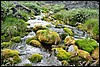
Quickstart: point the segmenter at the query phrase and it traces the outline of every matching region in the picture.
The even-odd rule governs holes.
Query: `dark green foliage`
[[[9,41],[12,37],[13,36],[20,36],[25,35],[26,25],[24,20],[19,19],[11,17],[6,17],[4,21],[1,25],[1,35],[2,39],[1,42],[4,41]],[[6,39],[9,38],[8,40]]]
[[[75,27],[76,22],[84,23],[86,20],[92,17],[99,17],[99,11],[95,9],[91,9],[82,8],[78,9],[73,9],[66,11],[68,10],[63,10],[55,14],[54,15],[53,17],[57,20],[61,20],[65,23],[67,24],[74,25]]]
[[[91,34],[91,35],[94,39],[98,39],[98,37],[97,37],[99,34],[99,19],[97,18],[92,18],[88,20],[83,24],[83,29],[87,31],[87,32]]]
[[[19,36],[11,38],[11,41],[16,42],[14,43],[18,43],[21,42],[21,38],[22,37]]]

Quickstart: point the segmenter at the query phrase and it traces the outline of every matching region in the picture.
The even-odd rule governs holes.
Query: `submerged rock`
[[[37,53],[38,54],[33,54],[27,59],[31,60],[29,61],[33,63],[36,62],[40,62],[43,58],[43,56],[42,55]]]
[[[49,44],[56,44],[60,42],[61,41],[60,37],[58,33],[51,30],[38,30],[36,33],[37,36],[39,41],[42,43]]]
[[[21,62],[21,59],[18,54],[20,53],[17,50],[11,50],[11,49],[3,49],[3,50],[1,50],[1,56],[3,57],[1,59],[2,60],[2,64],[5,64],[5,65],[8,64],[8,67],[10,65],[16,64]],[[6,60],[6,63],[5,60]],[[8,64],[9,63],[9,64]]]
[[[40,47],[41,45],[42,44],[38,41],[36,40],[32,40],[28,43],[31,45],[35,46],[36,47]]]
[[[75,45],[76,45],[80,48],[90,53],[97,47],[98,47],[98,46],[97,42],[93,39],[84,38],[86,39],[82,39],[76,40]]]

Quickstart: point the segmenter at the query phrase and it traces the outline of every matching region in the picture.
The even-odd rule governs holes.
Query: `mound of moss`
[[[54,48],[51,50],[55,51],[56,55],[59,60],[66,60],[70,59],[71,55],[71,53],[69,52],[65,52],[67,51],[62,48]]]
[[[36,40],[32,40],[28,43],[31,45],[35,46],[36,47],[40,47],[41,45],[42,44],[38,41]]]
[[[40,62],[43,58],[44,57],[40,54],[33,54],[27,59],[31,60],[29,61],[33,63],[36,62]]]
[[[20,53],[16,50],[7,49],[3,49],[2,51],[1,49],[1,57],[2,55],[1,59],[2,63],[1,61],[2,65],[3,65],[3,64],[9,66],[13,65],[14,64],[20,63],[21,61],[21,59],[18,54]],[[7,64],[8,64],[9,65],[7,65]]]
[[[76,40],[75,44],[80,48],[90,53],[97,47],[98,47],[98,46],[97,42],[93,39],[85,38],[86,39],[82,39]]]
[[[7,48],[11,48],[12,44],[14,44],[14,42],[10,42],[12,41],[8,42],[3,42],[1,43],[1,47],[2,49]]]
[[[53,45],[51,44],[56,44],[60,42],[61,41],[60,37],[58,33],[51,30],[38,30],[36,33],[36,34],[38,38],[38,40],[42,43],[49,44]]]
[[[71,36],[73,36],[73,33],[71,29],[67,28],[63,28],[63,30]]]

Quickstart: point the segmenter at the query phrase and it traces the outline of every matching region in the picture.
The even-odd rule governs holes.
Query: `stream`
[[[26,39],[32,37],[36,35],[34,31],[32,30],[28,35],[23,37],[23,38],[20,39],[23,40],[19,43],[16,43],[14,47],[12,47],[12,49],[17,50],[20,52],[20,55],[22,62],[18,64],[15,65],[18,66],[23,66],[25,64],[32,64],[32,66],[62,66],[61,61],[58,60],[57,57],[52,54],[52,55],[49,53],[50,52],[42,48],[32,46],[25,43]],[[26,27],[31,28],[33,28],[35,24],[40,24],[44,26],[48,24],[52,25],[51,26],[49,29],[54,31],[58,33],[59,34],[63,34],[64,32],[63,28],[56,28],[55,25],[54,25],[50,22],[49,22],[42,20],[41,20],[43,16],[46,16],[42,13],[41,15],[35,16],[35,19],[31,19],[26,22],[30,24],[30,25]],[[64,27],[62,26],[67,27],[71,29],[72,29],[72,32],[73,30],[75,40],[82,38],[85,38],[90,36],[85,32],[83,31],[78,29],[78,28],[67,25],[60,25],[60,26]],[[42,55],[43,56],[43,60],[42,58],[41,62],[35,63],[31,63],[28,59],[28,57],[31,57],[29,56],[35,53],[38,53]]]

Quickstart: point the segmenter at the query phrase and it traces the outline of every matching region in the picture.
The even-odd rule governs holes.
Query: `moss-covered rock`
[[[49,44],[56,44],[60,42],[61,41],[60,37],[58,33],[51,30],[38,30],[36,33],[37,36],[39,41],[42,43]]]
[[[32,37],[31,37],[27,39],[26,40],[26,44],[30,44],[28,43],[32,40],[37,40],[37,38],[38,37],[34,36]]]
[[[71,36],[73,36],[73,33],[71,29],[67,28],[63,28],[63,30]]]
[[[89,53],[87,51],[81,50],[79,48],[78,52],[79,50],[79,56],[87,60],[88,61],[92,61],[93,60]]]
[[[69,45],[68,52],[72,53],[71,54],[70,62],[71,61],[73,61],[78,60],[79,56],[79,54],[78,47],[75,45],[71,45],[70,47]]]
[[[21,38],[22,37],[19,36],[11,38],[11,41],[17,43],[21,42]]]
[[[64,40],[64,44],[68,45],[73,44],[75,44],[75,39],[71,36],[66,36],[66,38]]]
[[[7,49],[3,49],[2,51],[1,49],[1,54],[2,58],[1,58],[2,60],[2,64],[6,64],[9,63],[9,65],[14,64],[20,63],[21,61],[21,59],[18,54],[20,53],[16,50]],[[3,63],[6,59],[7,62]]]
[[[2,41],[1,46],[2,50],[4,48],[11,48],[11,46],[15,43],[13,42],[9,41],[11,42],[3,42]]]
[[[55,51],[56,55],[59,60],[66,60],[70,59],[71,55],[71,53],[69,52],[65,52],[67,51],[62,48],[54,48],[51,50]]]
[[[99,47],[96,48],[96,49],[92,51],[92,55],[91,56],[95,59],[99,59]]]
[[[35,31],[43,29],[47,29],[46,26],[42,26],[41,24],[35,24],[33,28],[34,32]]]
[[[40,47],[41,45],[42,44],[38,41],[36,40],[32,40],[28,43],[31,45],[35,46],[36,47]]]
[[[40,54],[33,54],[27,59],[31,60],[29,61],[33,63],[36,62],[40,62],[43,58],[44,57]]]
[[[80,48],[90,53],[97,47],[98,47],[98,46],[97,42],[93,39],[85,38],[86,39],[82,39],[76,40],[75,45],[76,45]]]

